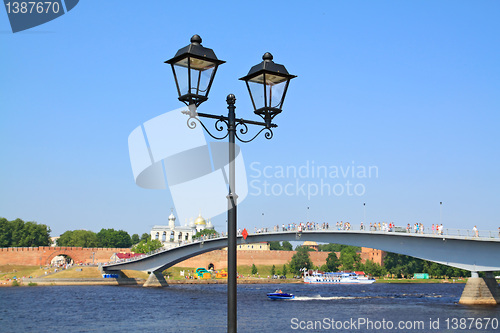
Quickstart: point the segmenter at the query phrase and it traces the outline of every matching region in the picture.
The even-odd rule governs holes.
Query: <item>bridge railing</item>
[[[382,232],[393,233],[405,233],[413,235],[421,235],[421,234],[438,236],[455,236],[475,238],[500,238],[500,231],[464,229],[448,228],[436,228],[420,226],[418,228],[399,226],[395,226],[391,228],[380,226],[360,226],[354,227],[351,225],[344,226],[346,225],[339,226],[335,225],[329,226],[324,226],[321,224],[312,224],[308,226],[291,225],[281,226],[276,226],[272,228],[263,228],[255,229],[253,233],[249,233],[249,235],[254,234],[271,233],[294,232],[323,231],[327,232],[332,231]],[[241,231],[239,231],[237,235],[241,235]]]

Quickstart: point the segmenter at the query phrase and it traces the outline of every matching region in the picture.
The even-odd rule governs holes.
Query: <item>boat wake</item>
[[[295,296],[294,301],[321,301],[342,300],[365,299],[377,299],[400,298],[439,298],[443,296],[439,295],[435,295],[413,294],[394,295],[386,296],[326,296],[324,297],[318,294],[313,296]]]
[[[319,300],[323,301],[334,300],[356,299],[363,299],[374,298],[372,297],[364,297],[344,296],[337,296],[323,297],[320,295],[316,295],[314,296],[297,296],[292,300],[299,301],[314,301]]]

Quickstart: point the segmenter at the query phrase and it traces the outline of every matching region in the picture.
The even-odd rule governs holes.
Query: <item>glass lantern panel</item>
[[[210,61],[189,57],[187,57],[180,60],[174,64],[178,83],[181,95],[190,94],[188,93],[205,96],[214,70],[216,66],[216,64]],[[189,61],[190,72],[188,76],[188,63]]]
[[[264,87],[262,83],[255,82],[251,80],[249,81],[248,82],[248,87],[249,87],[255,110],[257,110],[264,107],[264,101],[265,103],[264,96]]]
[[[207,95],[207,90],[210,83],[213,72],[215,67],[212,67],[205,70],[199,70],[191,68],[191,93],[193,94],[205,96]]]
[[[181,96],[186,94],[189,92],[188,89],[189,85],[188,82],[188,68],[184,66],[180,66],[179,63],[175,63],[173,67],[175,71],[176,81],[177,82],[179,91]]]
[[[265,107],[270,107],[277,108],[281,109],[283,98],[283,94],[285,90],[287,82],[287,78],[279,76],[271,75],[267,73],[266,74],[258,76],[249,80],[248,82],[256,110]]]
[[[286,83],[286,81],[283,81],[277,84],[275,84],[267,80],[266,80],[266,93],[267,101],[266,105],[271,107],[281,109],[282,105],[283,95],[285,89]],[[266,79],[267,79],[267,75],[266,74]]]

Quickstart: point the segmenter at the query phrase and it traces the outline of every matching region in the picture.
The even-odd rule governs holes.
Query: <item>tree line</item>
[[[427,273],[432,277],[438,278],[449,277],[470,277],[469,271],[424,260],[404,255],[393,253],[388,253],[384,259],[384,267],[368,259],[363,265],[357,247],[335,244],[324,244],[319,246],[332,251],[328,255],[326,263],[320,267],[314,266],[309,256],[309,252],[313,250],[308,247],[300,246],[296,248],[296,253],[292,258],[289,266],[292,272],[296,274],[300,274],[300,269],[304,268],[308,269],[319,269],[323,271],[334,272],[341,270],[346,271],[363,271],[368,274],[379,277],[388,275],[400,278],[412,278],[415,273]],[[336,252],[341,252],[338,258]]]
[[[150,239],[150,235],[144,232],[140,238],[138,234],[129,235],[129,233],[123,230],[107,229],[102,228],[98,233],[87,230],[69,230],[63,233],[56,241],[58,246],[79,247],[115,248],[128,248],[143,241],[146,241]]]
[[[283,241],[281,244],[280,241],[271,241],[269,242],[270,248],[270,250],[274,251],[274,250],[293,251],[293,247],[291,243],[287,241]]]
[[[57,246],[80,247],[121,248],[128,248],[134,245],[142,242],[145,244],[151,239],[149,233],[144,233],[140,236],[136,234],[131,235],[124,230],[106,229],[102,228],[98,233],[86,230],[69,230],[63,233],[56,242]],[[51,229],[46,225],[31,221],[26,222],[19,218],[11,221],[7,220],[6,218],[0,217],[0,247],[26,247],[51,246]],[[142,251],[159,246],[156,243],[141,247]]]
[[[0,247],[29,247],[48,246],[51,244],[50,235],[51,229],[47,225],[38,223],[31,221],[26,222],[20,219],[9,221],[5,218],[0,218]]]

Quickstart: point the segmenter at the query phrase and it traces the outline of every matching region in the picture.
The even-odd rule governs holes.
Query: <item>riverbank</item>
[[[144,272],[127,270],[122,271],[122,275],[119,279],[109,278],[103,278],[101,273],[97,267],[87,266],[74,266],[64,270],[48,272],[47,268],[35,266],[12,266],[7,268],[9,273],[0,273],[0,287],[9,287],[17,285],[23,286],[48,285],[143,285],[148,278],[148,274]],[[193,268],[171,268],[166,271],[166,280],[169,285],[184,284],[227,284],[227,279],[187,279],[181,275],[193,272]],[[298,284],[302,283],[302,279],[295,279],[290,277],[286,279],[275,279],[243,274],[243,277],[237,279],[238,284]],[[400,279],[378,278],[375,283],[413,284],[438,283],[466,283],[467,279],[463,278],[455,279]],[[240,271],[246,272],[243,267],[238,267]],[[0,267],[5,271],[7,267]]]

